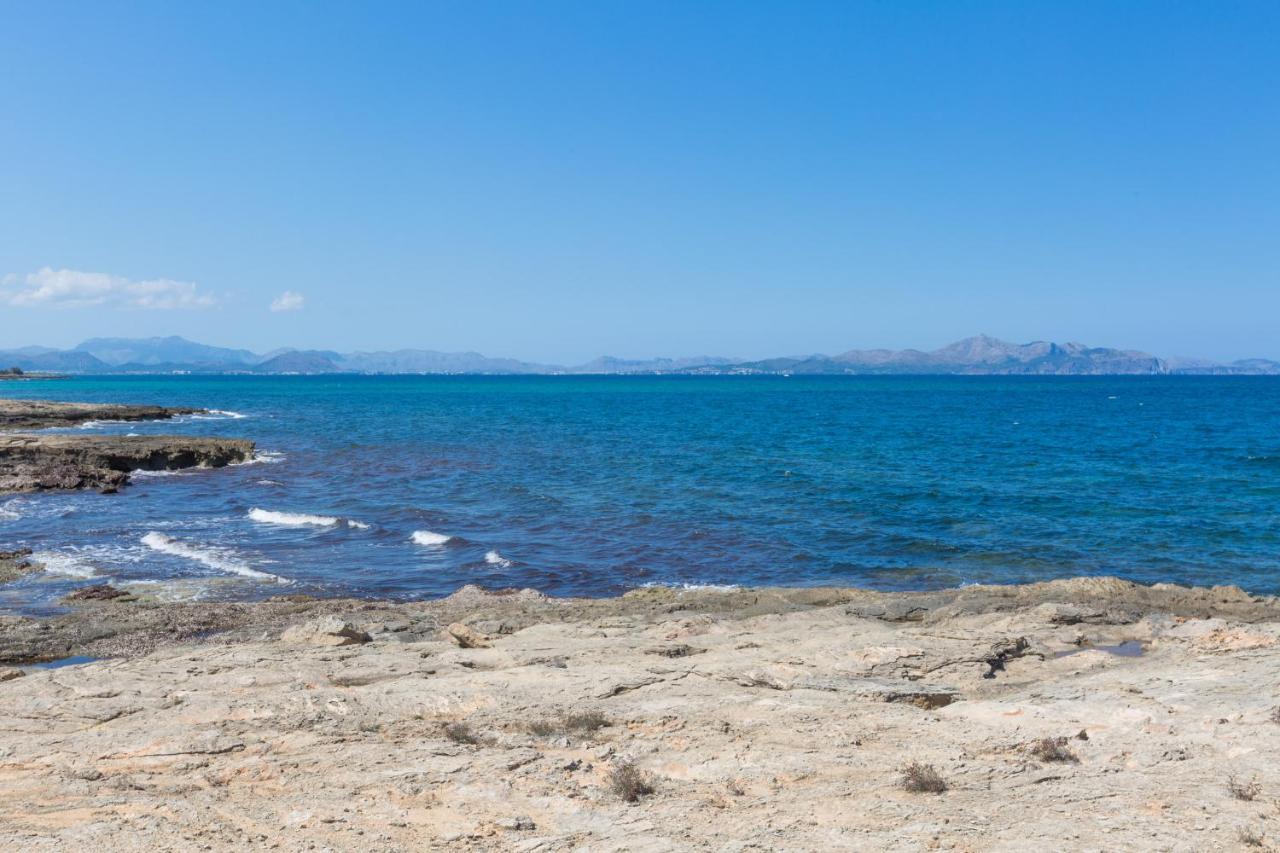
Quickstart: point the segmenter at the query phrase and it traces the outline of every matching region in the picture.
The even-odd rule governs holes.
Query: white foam
[[[257,522],[287,526],[309,526],[330,527],[338,525],[341,520],[336,517],[274,511],[262,509],[254,507],[249,511],[248,518]]]
[[[490,550],[484,556],[484,560],[487,564],[497,566],[503,568],[508,568],[514,565],[512,561],[504,557],[497,550]]]
[[[369,529],[371,525],[351,519],[345,519],[347,526],[356,529]]]
[[[204,413],[206,416],[210,415],[231,419],[243,419],[248,416],[234,411],[223,410],[211,409]]]
[[[15,508],[21,505],[17,499],[13,499],[0,506],[0,520],[17,520],[22,517],[21,513]]]
[[[213,569],[250,578],[286,582],[283,578],[253,569],[242,560],[236,558],[224,550],[208,546],[199,546],[188,544],[163,534],[152,531],[141,537],[141,543],[156,551],[191,560]]]
[[[213,589],[213,582],[206,580],[176,579],[172,580],[150,579],[139,579],[118,586],[126,591],[168,602],[184,602],[199,601],[209,597]]]
[[[742,589],[741,585],[725,584],[703,584],[683,582],[661,582],[654,581],[641,584],[642,588],[662,587],[680,591],[708,591],[731,592]]]
[[[82,558],[74,554],[51,552],[36,552],[31,555],[31,560],[43,565],[45,572],[71,577],[85,579],[93,577],[97,574],[96,568]]]
[[[282,452],[266,451],[255,451],[253,457],[246,461],[230,463],[230,466],[235,467],[257,464],[273,464],[281,462],[287,457]]]
[[[414,531],[411,537],[411,541],[415,544],[426,546],[432,546],[436,547],[444,545],[454,538],[447,535],[437,533],[430,531],[422,530],[420,531]]]
[[[130,473],[131,479],[137,479],[158,478],[175,476],[179,476],[184,472],[177,470],[154,470],[136,469]]]

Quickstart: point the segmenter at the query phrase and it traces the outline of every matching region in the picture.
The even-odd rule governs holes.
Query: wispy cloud
[[[78,308],[98,306],[152,310],[202,309],[214,306],[215,297],[200,291],[195,283],[166,279],[133,280],[116,275],[45,267],[36,272],[24,275],[10,274],[0,278],[0,303],[18,307]]]
[[[304,306],[305,302],[305,298],[302,294],[291,291],[286,291],[271,302],[270,309],[273,312],[284,312],[301,310]]]

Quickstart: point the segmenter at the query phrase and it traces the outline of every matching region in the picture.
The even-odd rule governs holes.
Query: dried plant
[[[947,784],[933,765],[914,762],[903,768],[900,784],[904,790],[914,793],[930,793],[941,794],[947,790]]]
[[[590,711],[586,712],[567,714],[557,718],[550,718],[531,722],[526,725],[527,730],[536,736],[543,737],[560,734],[592,735],[602,728],[611,725],[609,721],[601,712]]]
[[[1260,848],[1264,847],[1264,837],[1262,833],[1253,827],[1242,827],[1238,833],[1238,839],[1244,847]]]
[[[631,761],[625,761],[618,764],[610,771],[608,779],[610,790],[622,800],[630,803],[638,801],[642,797],[654,793],[655,787],[653,778],[648,774],[642,771]]]
[[[459,721],[446,724],[443,728],[443,732],[446,738],[455,743],[471,745],[477,745],[481,743],[480,737],[475,733],[470,725],[464,721]]]
[[[1031,755],[1041,761],[1063,763],[1079,763],[1079,757],[1067,747],[1068,739],[1065,737],[1046,737],[1035,742],[1028,748]]]
[[[1246,782],[1231,774],[1227,780],[1227,789],[1234,798],[1243,801],[1254,801],[1261,792],[1261,785],[1256,778],[1252,778]]]

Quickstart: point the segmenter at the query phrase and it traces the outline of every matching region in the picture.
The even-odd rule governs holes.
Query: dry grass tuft
[[[1259,831],[1252,827],[1242,827],[1238,833],[1238,839],[1243,846],[1254,848],[1260,848],[1264,847],[1264,835]]]
[[[443,728],[444,737],[457,744],[478,745],[482,742],[480,738],[466,721],[458,721],[445,724]]]
[[[1254,801],[1261,792],[1261,785],[1255,777],[1247,781],[1243,781],[1234,775],[1230,775],[1227,780],[1227,789],[1234,798],[1243,801]]]
[[[1269,717],[1269,720],[1274,723],[1280,724],[1280,705],[1271,710]]]
[[[947,784],[933,765],[912,762],[903,769],[900,784],[904,790],[914,793],[930,793],[941,794],[947,790]]]
[[[557,733],[561,730],[559,725],[559,721],[554,719],[547,719],[543,720],[536,720],[526,724],[527,730],[532,734],[539,737],[548,737]]]
[[[565,715],[562,721],[565,730],[581,734],[592,734],[605,727],[610,726],[610,721],[601,713],[596,711]]]
[[[1046,737],[1035,742],[1029,747],[1029,751],[1032,756],[1043,762],[1072,763],[1079,763],[1079,758],[1067,745],[1068,741],[1067,737]]]
[[[610,721],[600,712],[591,711],[579,713],[567,714],[557,718],[550,718],[531,722],[526,725],[528,731],[538,737],[547,737],[558,734],[576,734],[586,736],[593,735],[600,729],[610,725]]]
[[[655,784],[652,777],[638,768],[630,761],[625,761],[616,765],[610,772],[608,778],[610,790],[617,796],[625,802],[632,803],[638,801],[642,797],[655,793]]]

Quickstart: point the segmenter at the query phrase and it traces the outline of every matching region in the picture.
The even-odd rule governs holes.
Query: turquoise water
[[[139,479],[120,495],[50,494],[0,499],[0,547],[29,546],[42,553],[51,570],[0,589],[0,606],[36,606],[78,584],[143,582],[168,597],[250,597],[287,592],[408,597],[445,595],[464,583],[535,587],[550,593],[600,595],[648,584],[844,584],[895,590],[1108,573],[1147,582],[1236,583],[1255,591],[1280,592],[1280,380],[1266,377],[1018,378],[490,377],[109,377],[7,384],[8,396],[206,406],[229,414],[157,424],[95,425],[97,432],[177,432],[253,438],[267,461],[233,468]],[[311,526],[281,525],[282,513],[316,516]]]

